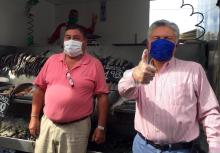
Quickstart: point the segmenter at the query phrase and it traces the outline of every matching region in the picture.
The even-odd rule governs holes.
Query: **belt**
[[[65,122],[60,122],[52,121],[54,124],[59,125],[65,125],[75,123],[83,120],[89,117],[90,116],[84,116],[86,117],[82,117],[82,118],[71,121]]]
[[[137,132],[139,136],[149,144],[156,148],[157,149],[165,151],[166,150],[172,150],[187,149],[191,149],[193,145],[193,141],[189,142],[184,142],[169,144],[156,144],[152,141],[145,138],[141,133]]]

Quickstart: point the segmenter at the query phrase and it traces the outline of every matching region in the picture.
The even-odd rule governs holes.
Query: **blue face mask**
[[[150,54],[152,58],[156,59],[158,61],[166,61],[170,60],[173,55],[173,51],[175,47],[175,44],[172,42],[165,39],[160,39],[153,41],[151,44]]]

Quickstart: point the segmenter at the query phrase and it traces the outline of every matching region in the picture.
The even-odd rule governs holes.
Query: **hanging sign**
[[[126,70],[131,69],[133,66],[134,65],[130,62],[129,61],[115,58],[108,56],[110,57],[103,58],[99,58],[103,65],[105,73],[106,81],[109,83],[118,83],[118,81],[122,78],[123,74],[125,71]]]
[[[104,66],[106,78],[111,82],[113,83],[117,83],[123,75],[124,69],[125,68],[115,65],[108,65]]]

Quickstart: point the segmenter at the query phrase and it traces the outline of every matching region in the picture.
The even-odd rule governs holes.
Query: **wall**
[[[0,17],[1,21],[0,28],[0,45],[21,46],[26,46],[27,25],[27,21],[25,13],[25,6],[26,0],[1,0],[0,3]],[[40,0],[40,3],[33,7],[32,11],[35,16],[34,27],[34,33],[36,45],[39,44],[46,43],[46,40],[48,36],[51,32],[52,28],[54,25],[54,14],[55,16],[54,10],[54,6],[51,4],[47,2]]]
[[[139,42],[143,41],[145,38],[147,30],[149,17],[148,9],[149,5],[149,0],[136,0],[138,1],[130,0],[107,0],[106,11],[106,22],[98,22],[96,29],[95,34],[102,36],[101,41],[105,43],[123,43],[134,42],[134,34],[137,33],[138,41]],[[85,26],[89,26],[91,23],[91,14],[93,13],[100,14],[100,1],[93,1],[89,1],[75,2],[75,3],[64,5],[56,6],[56,25],[67,20],[69,10],[74,9],[78,9],[80,17],[79,18],[79,23]]]
[[[202,24],[202,25],[206,30],[206,31],[205,35],[203,39],[208,40],[217,40],[219,28],[219,22],[220,24],[219,16],[220,10],[219,12],[219,7],[216,6],[217,0],[208,0],[210,1],[204,0],[200,0],[198,1],[199,3],[198,8],[200,12],[204,14],[204,20]]]
[[[220,61],[220,49],[219,40],[220,20],[220,10],[218,6],[216,6],[217,0],[208,0],[210,1],[203,0],[199,0],[199,9],[204,15],[205,19],[203,23],[204,28],[205,26],[206,32],[203,38],[203,39],[208,41],[209,58],[208,69],[208,76],[211,84],[215,92],[218,99],[220,100]]]
[[[89,51],[97,54],[101,56],[112,56],[127,59],[135,63],[137,63],[141,55],[144,46],[132,46],[116,47],[111,44],[116,43],[134,43],[134,36],[137,32],[137,42],[141,43],[146,37],[149,16],[148,12],[149,2],[148,0],[139,0],[135,1],[131,0],[107,0],[106,13],[106,22],[98,21],[95,34],[102,36],[97,42],[101,45],[97,47],[89,47]],[[91,14],[94,13],[100,14],[100,1],[96,0],[90,1],[91,0],[56,6],[44,0],[39,0],[40,2],[32,8],[31,12],[35,15],[34,20],[34,45],[30,50],[37,52],[41,52],[49,49],[54,51],[61,50],[60,46],[56,45],[50,46],[46,43],[48,38],[58,24],[67,20],[68,13],[70,9],[75,8],[80,12],[80,19],[79,23],[88,27],[91,23]],[[27,44],[26,40],[27,36],[27,19],[25,15],[25,4],[26,0],[1,0],[0,5],[0,17],[1,21],[0,30],[0,45],[21,46],[26,46]]]
[[[106,21],[104,22],[98,21],[95,32],[94,34],[102,36],[97,40],[100,45],[99,47],[89,47],[90,51],[102,56],[110,56],[122,58],[125,58],[134,62],[137,63],[140,57],[143,50],[144,46],[132,46],[116,47],[111,44],[116,43],[134,43],[135,39],[135,33],[137,33],[137,43],[141,43],[146,37],[148,27],[149,15],[149,0],[107,0],[106,11]],[[86,26],[90,26],[91,22],[91,17],[92,13],[96,13],[96,14],[100,15],[100,1],[93,1],[88,1],[76,2],[71,4],[61,5],[56,6],[56,17],[55,21],[56,25],[67,21],[69,10],[73,9],[77,9],[79,12],[79,24]]]
[[[35,14],[34,23],[34,40],[35,45],[47,45],[47,40],[52,32],[53,32],[53,28],[55,25],[55,6],[52,4],[48,2],[42,0],[38,0],[40,1],[40,3],[33,7],[33,13]]]
[[[25,28],[25,22],[24,9],[25,1],[17,0],[1,0],[0,7],[0,17],[1,21],[0,30],[0,44],[3,45],[21,45],[25,43],[25,32],[24,34]]]

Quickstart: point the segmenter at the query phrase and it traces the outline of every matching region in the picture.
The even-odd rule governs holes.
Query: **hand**
[[[100,129],[96,128],[94,132],[92,137],[92,141],[96,142],[98,144],[105,142],[105,138],[106,140],[105,135],[105,131]]]
[[[29,125],[29,130],[31,135],[35,137],[37,137],[39,135],[40,129],[40,121],[38,117],[31,117],[31,119]]]
[[[98,15],[93,13],[92,16],[92,24],[96,24],[97,23]]]
[[[148,51],[145,49],[143,52],[141,61],[139,62],[138,66],[135,67],[133,71],[133,77],[136,82],[144,84],[148,84],[151,80],[153,80],[154,75],[155,77],[156,68],[152,65],[148,64]]]

